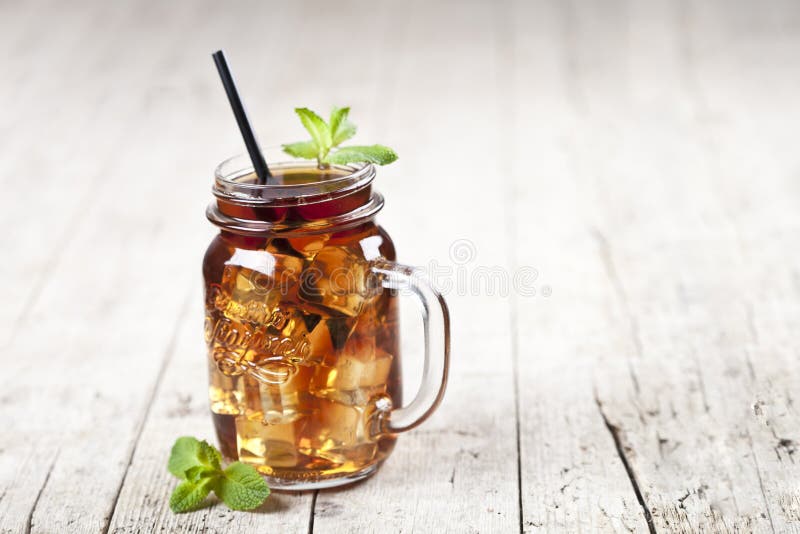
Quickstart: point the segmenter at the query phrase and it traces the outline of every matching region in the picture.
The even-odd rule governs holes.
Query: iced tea
[[[205,294],[205,339],[208,347],[209,399],[221,449],[226,456],[254,465],[261,473],[292,486],[366,471],[386,457],[394,444],[394,435],[384,432],[383,421],[392,406],[400,406],[400,372],[398,348],[397,296],[381,288],[370,268],[369,260],[378,257],[394,260],[393,246],[387,235],[370,220],[353,227],[325,232],[296,230],[263,237],[224,231],[211,243],[204,262]],[[258,214],[264,218],[316,218],[311,208],[320,210],[320,217],[338,206],[326,206],[326,201]],[[275,174],[279,184],[300,184],[337,178],[336,172],[305,169]]]

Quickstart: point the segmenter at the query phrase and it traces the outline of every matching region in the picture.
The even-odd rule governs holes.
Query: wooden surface
[[[798,371],[800,312],[800,161],[797,136],[800,119],[800,4],[791,0],[431,2],[34,2],[0,2],[0,164],[3,195],[0,272],[6,296],[0,310],[0,531],[5,532],[655,532],[783,532],[800,530]],[[213,229],[203,217],[215,164],[243,149],[208,54],[225,47],[263,143],[274,144],[303,137],[290,108],[351,104],[361,140],[388,143],[401,154],[398,163],[379,171],[378,186],[388,200],[379,220],[394,237],[402,262],[425,266],[432,260],[473,277],[480,267],[536,274],[534,295],[489,289],[448,292],[453,324],[453,377],[444,404],[428,423],[400,438],[396,451],[375,477],[345,490],[274,495],[255,513],[230,512],[221,502],[178,517],[166,505],[175,482],[165,469],[169,447],[179,435],[213,436],[207,408],[199,267]],[[419,366],[419,356],[407,349],[407,367]]]

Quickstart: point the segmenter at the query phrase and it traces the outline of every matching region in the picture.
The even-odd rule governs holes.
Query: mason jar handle
[[[450,336],[449,311],[442,295],[432,286],[427,277],[414,268],[383,259],[372,261],[371,269],[385,289],[398,290],[410,290],[419,300],[422,306],[424,337],[424,366],[420,388],[410,405],[392,409],[383,420],[381,426],[382,432],[395,433],[404,432],[416,427],[427,419],[439,405],[445,392],[449,369]]]

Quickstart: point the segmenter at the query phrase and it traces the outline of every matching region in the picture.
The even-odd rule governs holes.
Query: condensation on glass
[[[225,456],[251,464],[264,474],[273,488],[302,490],[340,485],[369,476],[392,451],[398,433],[412,428],[427,418],[441,400],[446,384],[449,354],[449,320],[445,302],[420,273],[395,262],[395,250],[389,235],[373,221],[384,200],[371,186],[376,170],[371,164],[316,168],[304,161],[270,165],[275,178],[267,185],[258,185],[245,157],[225,161],[216,171],[214,196],[206,216],[221,229],[207,250],[203,264],[205,292],[205,339],[208,349],[210,407],[221,450]],[[422,302],[425,337],[425,366],[421,387],[416,397],[404,406],[401,397],[401,374],[397,300],[407,293]]]

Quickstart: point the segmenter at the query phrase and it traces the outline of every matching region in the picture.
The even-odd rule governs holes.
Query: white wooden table
[[[798,364],[800,316],[800,3],[792,0],[423,2],[68,2],[0,2],[0,164],[3,195],[0,274],[5,291],[0,313],[0,531],[5,532],[279,532],[800,531]],[[378,220],[392,233],[403,261],[421,266],[437,262],[480,282],[481,272],[525,273],[537,293],[452,287],[447,296],[453,319],[453,375],[443,406],[423,427],[400,438],[396,452],[374,478],[344,490],[274,495],[255,513],[230,512],[221,502],[180,517],[169,512],[168,497],[175,483],[165,468],[170,444],[182,434],[213,438],[207,406],[199,268],[212,229],[203,216],[216,163],[243,149],[209,55],[218,47],[225,48],[265,145],[303,138],[291,107],[350,104],[363,142],[383,142],[398,149],[400,161],[379,171],[378,184],[388,201]],[[407,350],[408,366],[418,365],[419,356]]]

